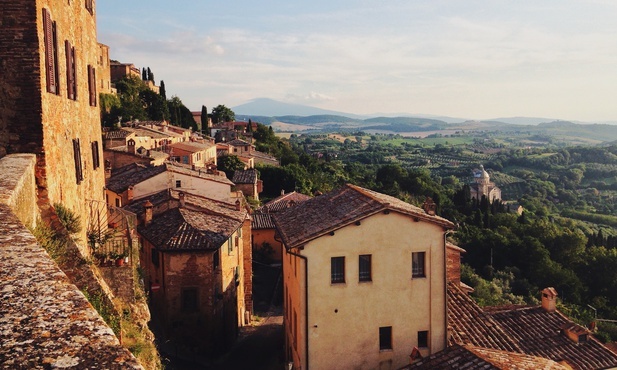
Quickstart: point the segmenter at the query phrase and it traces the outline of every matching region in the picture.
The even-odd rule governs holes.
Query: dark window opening
[[[418,345],[418,347],[428,347],[428,331],[419,331],[417,335]]]
[[[379,330],[379,342],[380,350],[390,350],[393,348],[392,345],[392,327],[390,326],[388,327],[380,327]]]
[[[359,281],[363,282],[370,281],[372,280],[371,269],[371,262],[372,256],[370,255],[360,255],[359,258]]]
[[[345,283],[345,257],[331,257],[331,284],[340,283]]]
[[[181,186],[181,180],[176,180],[175,185],[176,188],[180,188]]]
[[[416,278],[417,277],[426,277],[425,264],[425,252],[413,252],[412,255],[412,277]]]

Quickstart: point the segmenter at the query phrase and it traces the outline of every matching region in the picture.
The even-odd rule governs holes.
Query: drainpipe
[[[445,298],[444,296],[445,308],[444,312],[445,334],[444,349],[447,348],[448,340],[448,299],[447,288],[448,284],[447,279],[447,235],[454,232],[454,230],[446,230],[444,233],[444,242],[443,246],[444,262],[444,290]]]
[[[287,253],[300,258],[304,260],[305,272],[304,270],[305,298],[305,357],[306,365],[305,370],[309,370],[309,336],[308,305],[309,299],[308,301],[309,296],[308,291],[308,261],[307,257],[293,252],[290,250],[288,250]]]

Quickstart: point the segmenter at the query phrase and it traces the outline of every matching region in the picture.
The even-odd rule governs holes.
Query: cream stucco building
[[[286,357],[295,369],[397,369],[409,363],[409,356],[416,347],[423,356],[445,349],[447,340],[445,256],[446,250],[446,233],[454,227],[451,222],[434,214],[434,203],[427,202],[423,210],[395,198],[352,185],[348,185],[330,193],[316,197],[286,211],[272,215],[283,247],[283,257]]]

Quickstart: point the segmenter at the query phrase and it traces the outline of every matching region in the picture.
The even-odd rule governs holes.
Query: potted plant
[[[127,255],[125,252],[121,252],[111,251],[113,252],[109,252],[109,258],[113,261],[115,261],[116,266],[123,266],[125,262],[125,257],[127,257]]]

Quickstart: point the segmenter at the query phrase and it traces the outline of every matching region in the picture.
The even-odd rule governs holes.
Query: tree
[[[229,108],[228,108],[224,105],[219,105],[212,109],[212,119],[213,123],[215,123],[230,122],[235,121],[235,113]]]
[[[201,114],[201,130],[209,136],[210,134],[210,130],[208,124],[208,118],[207,107],[204,105],[202,105]]]
[[[165,84],[163,80],[160,81],[160,86],[159,93],[163,99],[164,100],[166,101],[167,100],[166,95]]]
[[[252,133],[253,132],[252,121],[250,118],[248,121],[247,129],[247,133],[248,132]]]
[[[147,80],[152,81],[154,81],[154,76],[149,66],[147,69]]]
[[[147,80],[147,73],[145,68],[146,67],[142,68],[142,80],[145,81]]]
[[[220,157],[217,161],[217,169],[226,173],[227,178],[232,179],[233,175],[236,170],[244,170],[246,164],[239,159],[236,155],[227,155]]]
[[[193,130],[197,130],[197,124],[194,119],[191,112],[182,102],[179,97],[173,96],[167,103],[170,115],[170,121],[174,124],[180,126],[184,128],[192,128]]]

